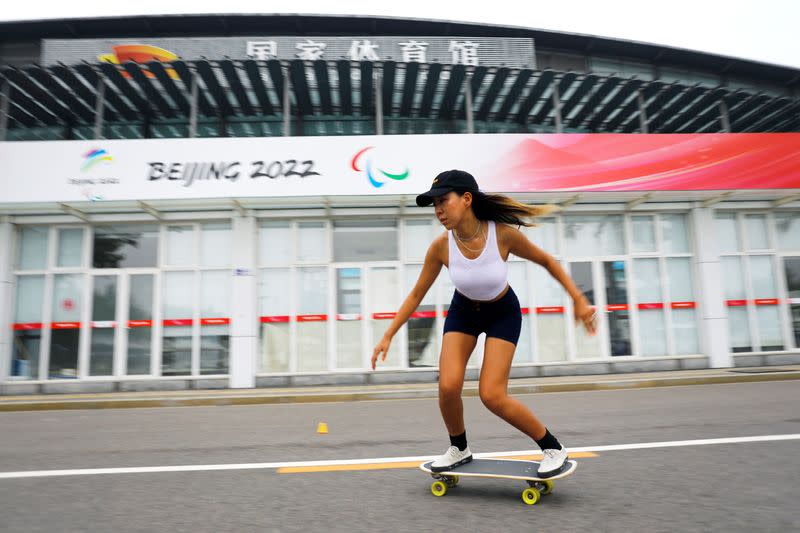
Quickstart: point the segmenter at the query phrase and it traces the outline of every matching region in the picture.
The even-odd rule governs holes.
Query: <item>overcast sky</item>
[[[379,0],[271,0],[267,1],[227,0],[216,2],[199,2],[195,0],[136,0],[132,2],[81,0],[66,2],[40,0],[6,1],[0,11],[0,20],[28,20],[46,18],[62,18],[168,14],[227,13],[336,14],[447,20],[526,27],[602,36],[666,45],[800,68],[800,39],[798,35],[800,16],[800,0],[546,0],[493,0],[477,2],[444,0],[396,0],[390,4]]]

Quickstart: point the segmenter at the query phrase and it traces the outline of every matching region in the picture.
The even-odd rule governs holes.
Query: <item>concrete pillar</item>
[[[13,284],[12,264],[14,253],[16,249],[14,235],[13,226],[10,222],[0,219],[0,382],[7,381],[10,372],[12,333],[11,327],[13,312],[11,308]]]
[[[233,276],[231,304],[231,334],[229,387],[234,388],[254,388],[255,384],[258,338],[257,307],[257,281],[256,258],[257,226],[256,218],[248,215],[238,215],[233,217]]]
[[[710,366],[714,368],[733,367],[733,360],[731,355],[727,315],[724,298],[723,275],[716,237],[716,229],[713,207],[698,207],[691,210],[691,217],[694,236],[694,257],[698,305],[700,314],[700,339],[703,353],[709,357]]]

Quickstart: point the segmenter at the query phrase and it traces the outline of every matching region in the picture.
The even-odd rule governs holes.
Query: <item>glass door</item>
[[[119,346],[118,333],[121,322],[118,316],[118,306],[120,287],[120,274],[104,274],[92,275],[92,306],[90,326],[89,357],[89,376],[93,377],[114,375],[115,348]]]
[[[786,284],[791,325],[794,343],[794,348],[800,348],[800,256],[795,257],[784,257],[784,273],[786,280]]]
[[[125,374],[130,375],[145,375],[153,373],[153,354],[157,345],[154,334],[156,274],[152,272],[142,272],[138,273],[130,273],[127,278],[126,288],[127,326],[124,330],[124,344],[127,348],[125,356]]]
[[[572,262],[570,265],[571,276],[575,283],[587,298],[591,306],[597,309],[602,302],[598,302],[598,291],[595,290],[597,286],[603,285],[595,282],[595,272],[594,263],[589,261],[583,261],[581,262]],[[599,333],[593,336],[589,334],[581,324],[577,324],[573,329],[575,337],[575,353],[576,359],[595,359],[600,358],[604,355],[603,345],[601,341],[601,337]],[[574,315],[570,310],[570,320],[574,323],[572,319]]]
[[[335,365],[336,369],[354,369],[363,367],[364,337],[362,315],[363,269],[356,267],[339,267],[335,269],[336,289],[336,301],[335,334],[336,342]]]
[[[369,329],[371,336],[368,346],[373,347],[380,341],[389,325],[396,315],[400,302],[400,282],[398,268],[393,267],[373,267],[368,269],[369,275],[367,287],[368,293],[367,300],[369,304]],[[404,366],[401,359],[403,335],[402,329],[394,338],[385,362],[379,362],[381,368],[399,367]]]

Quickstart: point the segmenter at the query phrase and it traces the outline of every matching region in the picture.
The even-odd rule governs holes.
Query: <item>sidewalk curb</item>
[[[214,406],[339,402],[402,399],[435,398],[439,395],[435,383],[428,387],[409,390],[368,391],[301,392],[294,390],[281,396],[280,389],[265,389],[264,395],[229,395],[141,398],[90,398],[82,398],[27,401],[23,400],[4,401],[0,397],[0,412],[59,410],[141,408],[199,406]],[[538,384],[509,384],[509,393],[516,394],[616,390],[679,386],[800,380],[800,371],[752,374],[650,378],[623,378],[590,382],[577,382]],[[463,397],[475,397],[479,395],[477,383],[471,382],[464,386]]]

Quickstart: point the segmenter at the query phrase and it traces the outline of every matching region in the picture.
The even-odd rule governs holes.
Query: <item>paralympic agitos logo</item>
[[[356,153],[351,162],[352,169],[357,172],[365,172],[369,182],[373,187],[378,188],[383,187],[387,182],[382,179],[387,178],[391,180],[399,181],[404,180],[409,177],[410,171],[407,166],[403,172],[397,173],[388,172],[382,168],[377,168],[378,173],[374,172],[372,158],[366,153],[375,148],[373,146],[369,146]],[[363,167],[360,166],[363,161]]]

